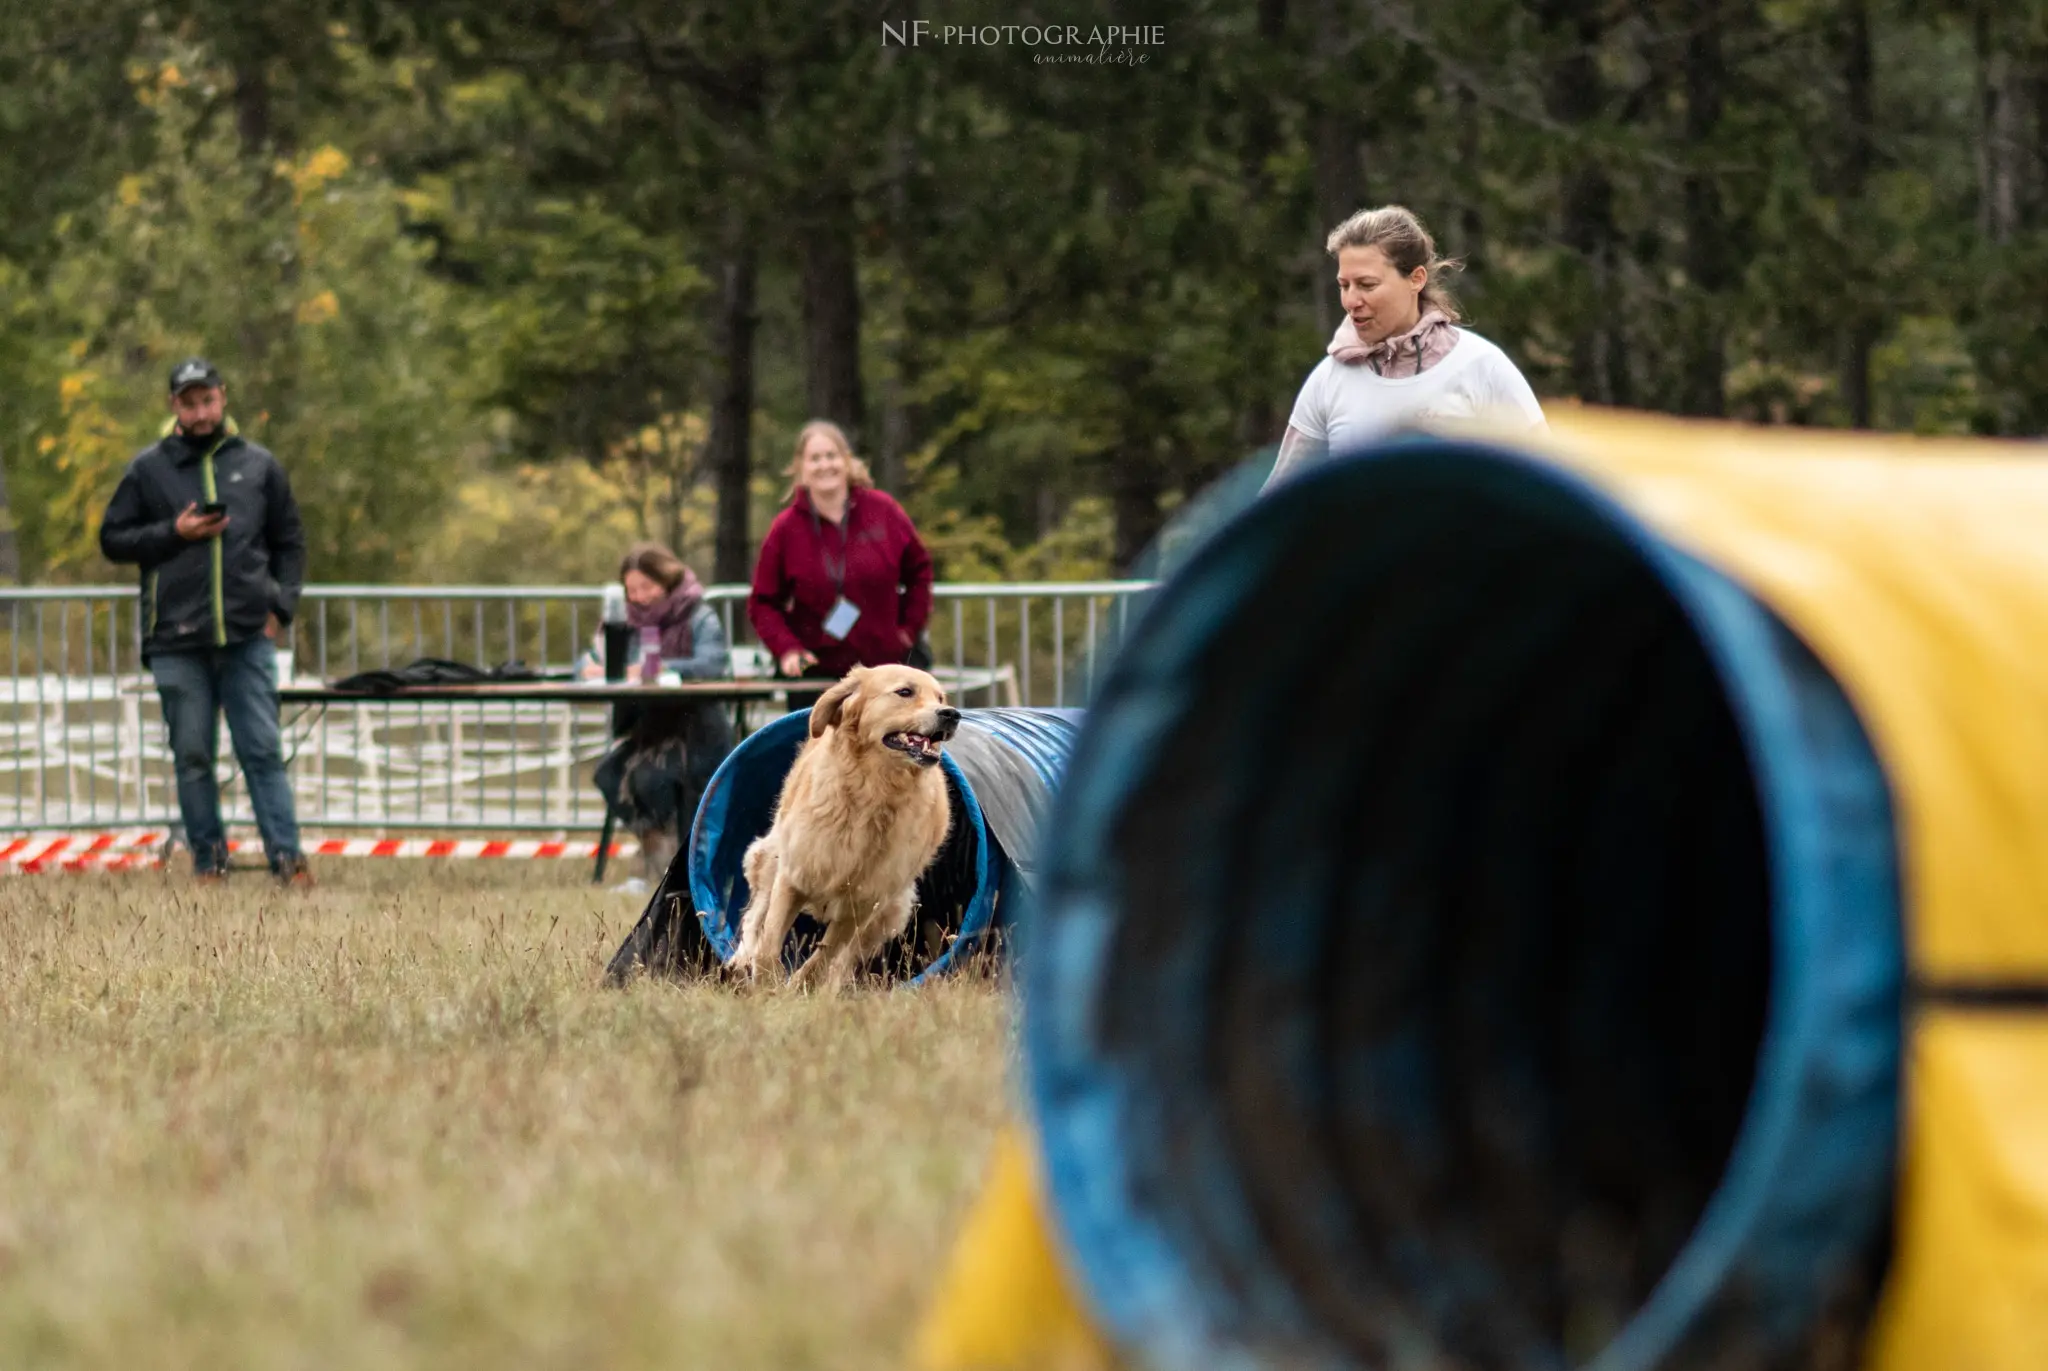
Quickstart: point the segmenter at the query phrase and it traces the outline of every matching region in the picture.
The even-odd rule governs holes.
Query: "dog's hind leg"
[[[835,975],[847,946],[856,940],[856,923],[847,911],[841,910],[828,923],[823,938],[790,979],[791,989],[809,989],[823,979],[828,988],[836,992],[842,986],[843,978]]]
[[[910,887],[897,896],[881,902],[864,922],[860,923],[824,973],[828,985],[836,990],[851,982],[880,953],[909,926],[915,907],[915,887]]]

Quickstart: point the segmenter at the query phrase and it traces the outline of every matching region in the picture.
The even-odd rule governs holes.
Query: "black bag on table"
[[[402,667],[369,670],[332,681],[329,687],[335,691],[371,695],[395,694],[409,687],[440,685],[475,685],[538,682],[549,678],[516,660],[485,668],[444,659],[420,658]]]

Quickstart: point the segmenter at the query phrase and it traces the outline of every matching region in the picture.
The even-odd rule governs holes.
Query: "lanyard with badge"
[[[834,581],[836,597],[835,604],[822,623],[823,632],[835,641],[842,641],[860,618],[860,610],[844,595],[844,585],[850,548],[853,502],[849,499],[840,524],[842,543],[839,560],[835,563],[831,557],[823,534],[822,523],[814,505],[808,507],[818,544],[820,557]]]

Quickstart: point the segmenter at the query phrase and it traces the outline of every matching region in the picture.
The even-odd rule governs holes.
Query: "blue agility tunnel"
[[[1499,1369],[1801,1366],[1862,1331],[1881,1272],[1896,1155],[1904,965],[1892,798],[1862,722],[1834,678],[1772,611],[1727,577],[1666,541],[1584,477],[1485,444],[1415,437],[1315,469],[1277,489],[1202,544],[1137,623],[1091,704],[1046,837],[1045,868],[1022,949],[1025,1069],[1053,1227],[1092,1312],[1115,1342],[1154,1368],[1450,1366]]]
[[[920,883],[916,927],[883,954],[875,970],[915,982],[953,968],[1009,919],[1036,866],[1038,829],[1050,795],[1072,750],[1080,718],[1078,710],[968,709],[941,759],[954,817],[949,839]],[[686,852],[690,893],[711,949],[720,961],[729,960],[737,947],[741,919],[751,894],[741,868],[746,848],[769,829],[783,780],[808,734],[809,712],[801,711],[780,717],[742,741],[714,774],[700,803]],[[820,932],[808,917],[799,920],[785,956],[793,966]]]

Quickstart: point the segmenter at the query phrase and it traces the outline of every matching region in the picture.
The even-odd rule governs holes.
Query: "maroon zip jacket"
[[[785,653],[803,648],[815,655],[822,667],[839,677],[856,666],[900,663],[929,619],[932,605],[933,565],[909,517],[893,498],[879,490],[854,488],[841,525],[814,516],[808,493],[803,490],[775,517],[764,540],[753,576],[749,614],[761,643],[779,660]],[[844,593],[861,613],[843,642],[826,637],[823,626],[839,595],[831,569],[844,562]]]

